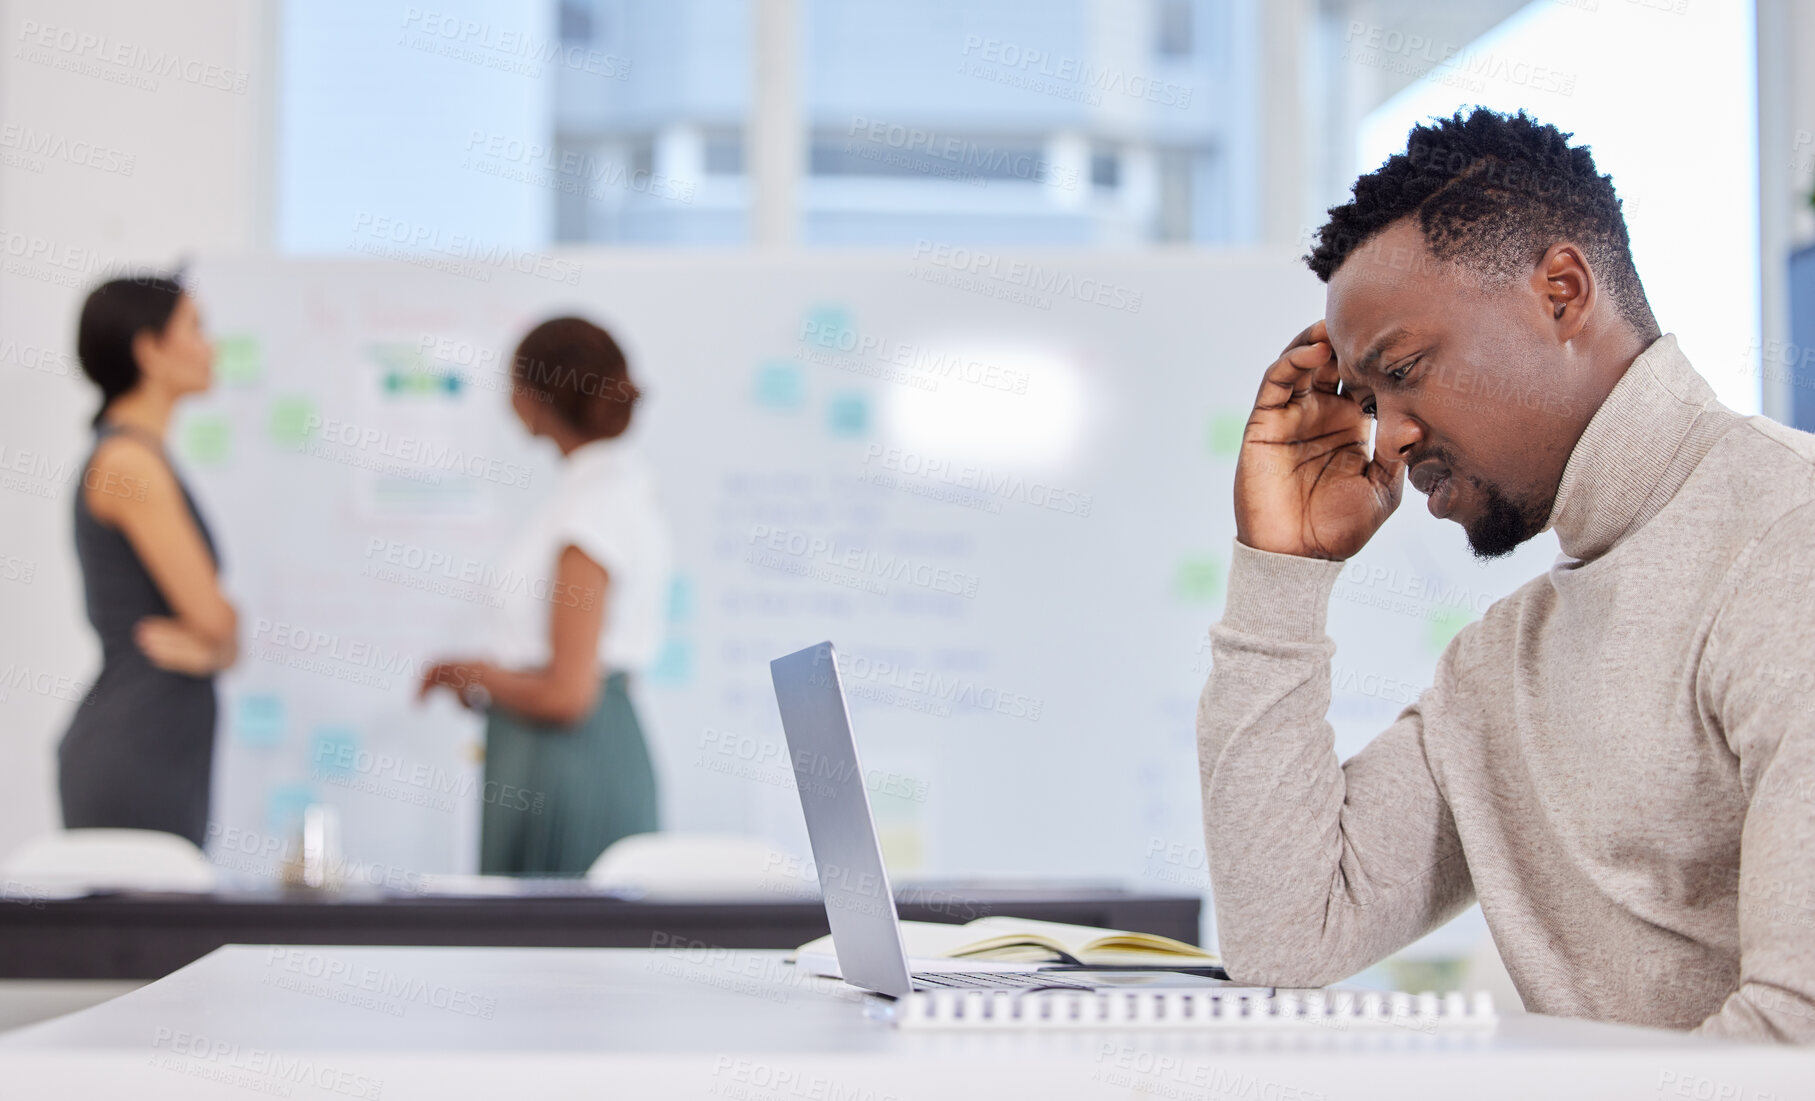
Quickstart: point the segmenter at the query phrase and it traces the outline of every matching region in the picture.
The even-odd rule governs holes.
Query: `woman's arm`
[[[100,522],[121,530],[173,611],[170,617],[148,617],[140,622],[134,636],[143,651],[159,667],[200,677],[230,666],[237,656],[237,613],[220,589],[214,561],[170,468],[143,443],[119,435],[102,442],[86,472],[81,492],[90,511]]]
[[[530,719],[558,726],[582,721],[596,706],[599,688],[598,648],[610,578],[606,569],[571,544],[563,549],[558,561],[556,579],[547,596],[551,604],[550,661],[541,669],[512,671],[481,661],[439,662],[425,673],[419,694],[424,696],[436,686],[452,688],[469,707],[474,705],[464,689],[473,684],[483,688],[492,703]]]

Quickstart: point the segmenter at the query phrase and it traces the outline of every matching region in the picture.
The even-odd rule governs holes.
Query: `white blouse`
[[[639,671],[652,664],[661,645],[672,561],[668,528],[656,499],[654,482],[639,453],[620,439],[587,442],[566,456],[557,491],[512,544],[500,564],[511,576],[526,579],[526,584],[508,586],[495,616],[490,646],[500,663],[511,668],[542,668],[549,660],[552,603],[586,599],[588,594],[563,591],[556,583],[559,557],[566,546],[573,545],[606,570],[609,577],[599,647],[600,671]]]

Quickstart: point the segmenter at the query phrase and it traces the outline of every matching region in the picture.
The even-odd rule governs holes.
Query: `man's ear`
[[[1581,332],[1598,299],[1598,289],[1591,270],[1579,247],[1570,242],[1561,242],[1548,249],[1532,273],[1532,287],[1541,299],[1559,343],[1567,343]]]

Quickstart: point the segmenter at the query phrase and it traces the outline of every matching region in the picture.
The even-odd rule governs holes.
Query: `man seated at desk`
[[[1411,131],[1407,149],[1355,183],[1353,201],[1332,209],[1308,263],[1328,285],[1326,312],[1267,369],[1242,444],[1235,485],[1237,542],[1197,720],[1209,859],[1221,949],[1237,981],[1298,986],[1338,981],[1412,942],[1477,900],[1523,1001],[1534,1011],[1756,1039],[1815,1041],[1815,437],[1725,408],[1654,318],[1638,278],[1613,182],[1556,128],[1479,109]],[[1396,508],[1407,473],[1436,516],[1458,522],[1477,556],[1495,557],[1554,527],[1563,555],[1452,640],[1429,688],[1362,752],[1339,766],[1325,715],[1332,695],[1327,603],[1338,574]],[[1746,274],[1705,270],[1710,283]]]

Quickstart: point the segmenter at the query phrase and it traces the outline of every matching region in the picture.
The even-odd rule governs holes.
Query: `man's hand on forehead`
[[[1246,426],[1236,472],[1235,505],[1238,540],[1260,551],[1343,560],[1358,551],[1397,506],[1404,472],[1400,465],[1371,454],[1372,425],[1353,397],[1346,393],[1326,324],[1319,320],[1295,336],[1264,374],[1253,411]]]
[[[1328,348],[1330,357],[1324,365],[1316,370],[1312,380],[1312,388],[1325,393],[1337,394],[1341,393],[1339,369],[1334,347],[1328,332],[1326,320],[1319,320],[1298,333],[1281,351],[1280,358],[1285,358],[1297,349],[1322,344]]]

